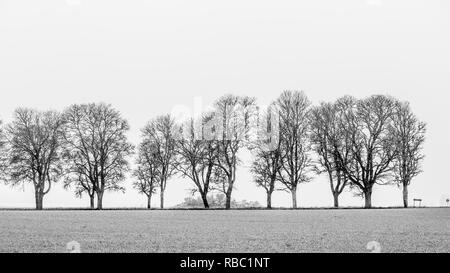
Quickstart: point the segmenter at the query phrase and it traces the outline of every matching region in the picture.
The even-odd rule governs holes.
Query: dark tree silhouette
[[[247,146],[250,128],[249,123],[256,113],[255,98],[247,97],[243,97],[232,95],[224,95],[215,102],[214,109],[215,109],[213,121],[215,126],[214,134],[216,141],[214,141],[217,154],[217,159],[214,182],[217,189],[221,190],[226,196],[226,201],[225,208],[230,210],[231,206],[232,194],[236,177],[236,170],[239,163],[238,153],[240,149]]]
[[[2,120],[0,120],[0,181],[5,181],[6,169],[8,162],[6,144],[6,139]]]
[[[144,141],[155,147],[154,156],[158,162],[160,178],[159,177],[160,193],[160,206],[162,210],[164,207],[164,195],[168,179],[174,175],[177,171],[176,167],[178,163],[176,161],[176,140],[179,129],[174,120],[170,115],[163,115],[165,116],[160,116],[152,120],[146,125],[142,131]]]
[[[334,201],[334,207],[339,208],[339,196],[346,187],[348,183],[348,179],[340,164],[348,165],[351,164],[350,157],[350,148],[351,142],[346,133],[341,131],[339,127],[340,122],[337,120],[340,118],[339,107],[332,103],[321,103],[320,106],[314,107],[311,112],[310,120],[311,128],[311,141],[318,156],[318,164],[314,167],[317,174],[327,173],[329,180],[330,186]],[[339,160],[338,155],[342,155],[343,163]]]
[[[9,184],[16,185],[22,182],[30,182],[34,184],[36,209],[43,210],[43,197],[50,191],[52,184],[58,181],[61,177],[63,173],[63,169],[61,155],[64,131],[63,128],[63,121],[61,114],[53,111],[40,112],[30,109],[24,108],[20,108],[15,111],[13,121],[6,127],[6,137],[8,145],[8,166],[7,171]]]
[[[142,142],[139,147],[138,156],[136,164],[137,166],[133,172],[133,176],[135,179],[133,186],[138,192],[143,194],[147,196],[147,208],[151,210],[151,200],[152,196],[156,191],[159,186],[160,173],[161,167],[160,169],[159,162],[156,156],[157,147],[148,142]]]
[[[103,196],[105,191],[124,191],[120,184],[125,178],[125,174],[129,169],[128,157],[132,155],[134,147],[127,140],[126,134],[129,129],[128,122],[122,118],[121,114],[110,105],[92,103],[90,104],[72,105],[66,110],[64,115],[66,126],[65,128],[66,132],[65,138],[66,148],[65,156],[67,164],[68,174],[66,178],[66,187],[75,184],[76,193],[79,197],[83,193],[88,193],[91,200],[91,208],[93,208],[94,194],[97,196],[97,209],[103,209]]]
[[[419,121],[412,111],[410,107],[409,103],[399,103],[396,104],[394,118],[394,132],[396,139],[396,143],[398,151],[394,161],[394,177],[399,186],[403,186],[403,199],[404,207],[408,208],[408,188],[413,178],[422,172],[421,165],[424,158],[422,151],[425,140],[426,128],[426,124]]]
[[[276,188],[276,183],[278,175],[279,170],[282,166],[278,163],[281,161],[280,153],[279,149],[275,151],[258,151],[253,162],[251,166],[251,171],[254,177],[254,181],[257,185],[259,187],[263,188],[266,192],[267,197],[267,201],[266,205],[268,209],[272,209],[272,195]]]
[[[310,151],[311,151],[308,133],[309,122],[308,118],[310,109],[310,102],[303,92],[293,91],[286,91],[281,94],[276,103],[279,110],[280,120],[281,144],[281,154],[283,159],[278,178],[285,188],[291,192],[292,198],[293,208],[297,208],[297,189],[299,184],[309,182],[311,179],[309,173],[312,167]]]
[[[279,172],[282,166],[282,156],[279,126],[279,116],[275,113],[272,112],[273,108],[277,108],[273,105],[271,105],[264,114],[260,120],[261,124],[258,129],[258,138],[251,144],[250,149],[252,151],[254,159],[250,168],[251,173],[253,174],[254,180],[257,186],[262,188],[266,191],[267,199],[267,208],[272,209],[272,195],[276,188],[276,183],[278,179]]]
[[[216,154],[214,142],[205,139],[203,128],[204,124],[210,121],[211,117],[210,115],[205,115],[201,119],[201,128],[197,128],[193,118],[186,122],[182,128],[182,137],[176,141],[176,146],[179,162],[177,165],[177,170],[185,177],[187,177],[193,181],[196,187],[192,191],[193,194],[199,192],[205,208],[209,208],[208,200],[207,196],[211,188],[210,183],[213,172],[216,162]]]
[[[396,156],[397,152],[397,148],[393,132],[392,121],[395,110],[395,100],[391,97],[380,95],[375,95],[365,99],[357,100],[351,97],[345,97],[337,102],[340,117],[338,127],[341,130],[339,134],[345,134],[351,141],[349,156],[351,157],[351,164],[347,164],[345,155],[338,153],[340,165],[349,181],[352,188],[356,188],[365,199],[365,208],[371,208],[371,202],[373,187],[376,184],[384,184],[392,171],[393,170],[392,163]]]

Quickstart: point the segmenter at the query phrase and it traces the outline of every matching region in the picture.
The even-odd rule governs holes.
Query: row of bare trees
[[[412,111],[408,103],[399,101],[389,96],[375,95],[360,100],[347,95],[333,102],[323,103],[317,106],[312,106],[303,92],[294,92],[286,91],[272,104],[280,113],[280,127],[279,144],[276,149],[266,151],[256,148],[256,156],[252,168],[256,183],[267,191],[267,207],[271,206],[271,197],[279,181],[282,189],[292,192],[293,207],[297,207],[296,192],[299,184],[309,182],[313,173],[327,173],[335,207],[339,207],[339,195],[347,188],[355,190],[356,194],[364,197],[366,209],[371,207],[372,194],[374,185],[396,184],[403,188],[403,205],[408,208],[408,187],[414,177],[421,173],[421,163],[424,157],[422,152],[425,139],[426,127],[425,123],[419,121]]]
[[[396,184],[402,187],[404,207],[408,207],[408,185],[421,171],[422,151],[425,138],[426,127],[412,112],[408,103],[402,102],[388,96],[376,95],[363,99],[345,96],[332,103],[323,103],[314,107],[303,92],[285,91],[268,108],[261,111],[254,98],[227,95],[217,99],[213,110],[179,125],[170,115],[159,117],[151,121],[142,132],[144,141],[140,145],[135,187],[150,197],[160,187],[162,209],[167,179],[177,173],[192,180],[194,186],[193,193],[198,192],[202,198],[205,208],[209,207],[207,196],[213,190],[222,192],[226,197],[225,208],[229,208],[236,178],[236,169],[240,162],[239,153],[244,147],[252,151],[253,161],[250,169],[257,185],[267,192],[267,207],[272,208],[271,202],[273,191],[283,190],[291,192],[293,208],[297,208],[297,189],[300,184],[311,181],[314,174],[327,173],[335,207],[339,207],[339,196],[346,188],[365,198],[365,207],[370,209],[374,184]],[[251,138],[252,129],[254,118],[258,121],[256,131],[257,138]]]
[[[191,180],[194,186],[191,192],[200,194],[205,208],[209,208],[208,195],[212,190],[225,194],[225,208],[230,209],[241,151],[247,149],[251,152],[253,159],[250,170],[257,185],[265,189],[267,196],[267,207],[272,208],[271,200],[274,190],[291,191],[293,207],[297,208],[297,189],[300,184],[311,181],[314,174],[327,173],[335,206],[339,207],[339,196],[346,188],[365,198],[365,207],[370,208],[374,184],[397,184],[403,188],[405,208],[408,206],[408,185],[421,171],[422,153],[426,127],[412,112],[408,104],[387,96],[377,95],[362,99],[346,96],[335,101],[313,106],[304,93],[296,91],[284,91],[269,107],[262,109],[256,105],[256,99],[244,96],[224,95],[215,102],[213,109],[198,116],[179,121],[170,115],[162,115],[151,120],[141,131],[142,139],[136,150],[135,168],[131,169],[129,161],[136,148],[127,139],[129,124],[110,104],[88,104],[72,105],[62,112],[50,111],[43,112],[21,107],[15,111],[12,122],[0,128],[0,176],[7,184],[16,185],[28,182],[32,183],[35,191],[36,209],[43,209],[43,197],[50,191],[52,184],[62,180],[65,188],[74,190],[77,197],[89,195],[91,208],[103,209],[103,195],[107,191],[125,191],[121,184],[126,178],[127,172],[132,171],[133,187],[148,198],[148,208],[151,208],[151,198],[158,190],[160,195],[160,207],[164,209],[164,196],[168,181],[177,174]]]
[[[226,95],[215,101],[214,110],[203,114],[199,117],[192,117],[185,121],[176,122],[171,115],[160,116],[150,121],[142,131],[142,141],[139,146],[138,153],[137,167],[133,174],[136,179],[134,185],[139,191],[147,195],[149,207],[153,193],[159,188],[161,200],[161,208],[164,208],[164,194],[168,180],[174,175],[178,174],[191,180],[195,186],[192,191],[193,194],[198,192],[202,198],[205,208],[209,208],[207,196],[211,190],[216,190],[225,194],[226,198],[225,206],[228,210],[231,206],[232,194],[236,177],[236,172],[239,161],[238,152],[247,145],[246,134],[252,129],[248,121],[255,115],[256,103],[255,98]]]
[[[77,196],[87,194],[90,198],[90,206],[94,209],[94,198],[97,197],[97,208],[102,209],[104,191],[112,190],[124,190],[120,185],[129,169],[127,158],[133,151],[133,145],[128,142],[125,135],[129,128],[127,121],[121,117],[120,113],[109,105],[103,104],[83,104],[81,105],[72,105],[62,113],[54,111],[37,111],[32,109],[20,108],[15,111],[12,122],[4,127],[1,134],[2,144],[2,179],[8,184],[16,185],[29,182],[33,184],[35,192],[36,209],[42,209],[44,196],[50,191],[53,183],[63,180],[65,188],[73,188]]]

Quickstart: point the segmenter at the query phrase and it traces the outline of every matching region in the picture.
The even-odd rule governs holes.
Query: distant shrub
[[[183,202],[175,206],[177,208],[203,208],[204,206],[201,197],[186,197]],[[211,208],[225,208],[226,198],[224,194],[213,194],[208,196],[208,202]],[[263,206],[257,201],[249,201],[245,200],[237,201],[234,198],[231,202],[231,208],[258,208]]]

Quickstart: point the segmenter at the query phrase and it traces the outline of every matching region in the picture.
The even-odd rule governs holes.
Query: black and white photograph
[[[272,255],[317,254],[351,254],[450,253],[450,184],[448,160],[450,153],[450,1],[444,0],[239,0],[0,0],[0,253],[86,255],[122,253],[172,255],[173,270],[195,272],[235,269],[263,272],[276,269]]]

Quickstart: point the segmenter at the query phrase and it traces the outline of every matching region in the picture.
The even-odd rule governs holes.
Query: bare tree
[[[179,157],[179,164],[177,164],[177,169],[183,176],[191,179],[194,183],[196,187],[191,191],[194,195],[197,191],[200,194],[205,208],[209,208],[208,200],[207,196],[211,188],[210,184],[216,162],[216,155],[214,143],[205,139],[203,128],[203,124],[207,123],[212,118],[210,115],[206,115],[201,118],[201,128],[196,128],[194,119],[191,119],[183,125],[182,131],[183,137],[176,141],[177,153]]]
[[[341,131],[340,134],[344,134],[349,137],[351,142],[350,149],[350,155],[352,164],[347,164],[343,154],[338,153],[340,164],[346,176],[349,179],[351,188],[356,188],[365,199],[365,208],[371,208],[371,198],[374,185],[386,183],[386,180],[393,169],[392,163],[396,156],[396,144],[392,129],[392,120],[395,108],[395,99],[381,95],[375,95],[362,100],[356,100],[350,97],[345,97],[337,102],[337,107],[344,109],[338,112],[340,116],[338,125]]]
[[[68,175],[66,179],[67,186],[74,183],[76,188],[76,194],[80,196],[84,192],[90,196],[92,209],[94,194],[97,196],[97,209],[103,209],[103,196],[105,191],[125,191],[119,184],[125,179],[125,175],[129,168],[128,158],[133,152],[134,146],[127,141],[126,133],[129,129],[128,122],[122,118],[121,114],[110,105],[93,103],[89,104],[72,105],[65,111],[66,131],[65,143],[67,148],[65,156],[67,161]]]
[[[397,155],[394,160],[394,177],[399,186],[403,186],[403,199],[404,207],[408,208],[408,188],[413,178],[422,172],[421,165],[424,158],[422,151],[425,140],[426,128],[426,124],[419,121],[412,111],[410,107],[409,103],[404,103],[398,102],[396,105],[394,117],[394,132],[396,139],[397,150]]]
[[[328,175],[330,186],[334,201],[334,207],[339,208],[339,196],[346,187],[348,183],[348,179],[341,165],[342,164],[346,165],[350,164],[350,147],[351,143],[345,132],[342,132],[339,127],[339,109],[334,103],[321,103],[321,105],[313,108],[311,112],[311,141],[318,156],[318,164],[315,165],[315,170],[317,174],[327,173]],[[343,160],[342,163],[337,156],[340,155]]]
[[[164,195],[168,179],[174,175],[177,171],[176,166],[177,166],[176,157],[176,134],[179,133],[179,129],[176,124],[174,119],[169,115],[163,115],[151,120],[144,128],[142,132],[144,140],[155,147],[155,151],[154,155],[158,163],[160,176],[159,180],[160,190],[160,206],[162,210],[164,207]]]
[[[272,194],[276,189],[275,185],[278,177],[278,173],[280,169],[281,165],[281,155],[279,150],[274,151],[257,151],[253,162],[251,166],[251,171],[254,177],[254,181],[257,185],[265,190],[267,195],[267,208],[270,209],[272,208]]]
[[[40,112],[30,109],[24,108],[20,108],[15,111],[13,121],[6,127],[6,137],[8,144],[8,179],[12,185],[16,185],[22,182],[32,182],[35,190],[35,201],[37,210],[43,210],[43,197],[50,191],[52,184],[58,181],[61,177],[63,173],[63,169],[61,157],[62,143],[64,133],[63,126],[63,120],[60,113],[52,111]]]
[[[279,123],[278,116],[272,117],[272,108],[276,108],[272,105],[271,105],[260,121],[262,124],[259,129],[258,138],[251,144],[250,149],[255,157],[249,170],[253,173],[255,183],[266,191],[267,197],[267,208],[272,209],[272,195],[275,190],[279,172],[282,166],[282,154],[279,127],[271,125],[273,121]]]
[[[133,175],[136,179],[133,186],[138,192],[147,195],[147,208],[151,210],[151,200],[152,196],[156,191],[159,185],[160,173],[160,169],[159,162],[155,154],[157,147],[147,142],[143,142],[139,147],[139,149],[136,169],[133,171]]]
[[[281,147],[283,161],[280,169],[278,178],[285,188],[290,191],[292,196],[293,208],[297,208],[297,189],[299,184],[309,182],[311,179],[309,173],[312,167],[310,152],[310,146],[308,132],[308,117],[311,103],[303,92],[293,91],[284,91],[277,100],[276,104],[279,110],[280,119]]]
[[[256,99],[251,97],[230,95],[224,95],[215,102],[215,108],[214,119],[215,124],[214,135],[216,139],[215,144],[215,149],[217,153],[217,157],[215,175],[214,182],[217,186],[226,196],[226,200],[225,209],[231,209],[232,194],[236,177],[236,169],[239,162],[238,153],[241,148],[246,147],[248,143],[251,117],[255,115],[256,106],[255,103]]]
[[[1,119],[0,121],[0,181],[4,181],[5,179],[6,172],[6,168],[8,164],[7,152],[6,145],[6,138],[5,133],[3,127],[3,123]]]

